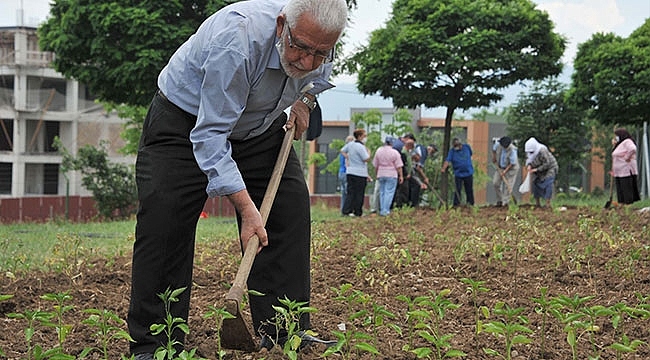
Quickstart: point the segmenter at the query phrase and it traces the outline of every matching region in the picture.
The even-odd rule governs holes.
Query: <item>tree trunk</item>
[[[443,151],[442,162],[444,162],[447,157],[450,147],[450,141],[453,115],[455,108],[453,107],[447,107],[446,115],[445,120],[444,135],[442,147]],[[448,209],[449,194],[448,183],[449,185],[448,176],[449,172],[451,168],[451,164],[448,169],[443,173],[441,175],[440,194],[444,202],[444,206]]]

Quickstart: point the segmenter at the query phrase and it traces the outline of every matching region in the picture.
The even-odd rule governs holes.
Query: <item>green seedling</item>
[[[71,311],[74,307],[70,305],[65,305],[66,302],[72,300],[72,296],[67,292],[62,293],[49,293],[41,296],[41,299],[55,302],[53,314],[56,322],[53,324],[48,324],[48,326],[52,326],[56,329],[58,344],[58,346],[62,351],[65,340],[72,329],[72,325],[63,323],[63,317],[64,313]]]
[[[426,296],[420,296],[413,298],[411,298],[405,295],[399,295],[395,299],[405,302],[407,306],[406,318],[408,343],[404,346],[403,350],[410,351],[414,348],[414,338],[417,333],[417,329],[426,327],[427,322],[431,320],[432,315],[428,309],[424,309],[419,305],[430,299]]]
[[[300,320],[305,314],[317,312],[315,308],[307,306],[307,302],[296,302],[285,297],[284,299],[278,299],[282,306],[272,306],[276,314],[274,318],[276,329],[276,335],[286,331],[287,336],[287,340],[283,345],[283,353],[291,360],[297,360],[298,352],[302,341],[300,335]],[[316,336],[318,334],[308,330],[304,332],[308,335]]]
[[[553,305],[549,312],[564,325],[563,330],[568,334],[566,339],[572,351],[572,360],[578,360],[577,345],[578,340],[584,332],[597,330],[591,322],[585,321],[586,313],[582,311],[586,306],[586,303],[593,298],[593,296],[581,297],[577,295],[573,297],[569,297],[564,295],[561,295],[552,299]]]
[[[73,281],[81,274],[81,270],[86,258],[90,256],[90,252],[83,247],[83,239],[81,236],[74,234],[57,234],[56,236],[57,240],[52,249],[53,261],[56,262],[52,265],[58,270],[61,271],[69,277]]]
[[[616,359],[619,360],[623,358],[623,354],[628,354],[636,352],[639,346],[647,344],[645,342],[637,339],[631,340],[624,334],[619,341],[609,346],[616,352]]]
[[[623,354],[626,354],[635,352],[639,346],[646,343],[637,339],[630,339],[626,333],[624,327],[626,317],[627,318],[638,318],[636,317],[647,315],[647,309],[646,311],[631,307],[624,303],[620,302],[609,307],[611,315],[611,321],[612,325],[615,330],[618,341],[609,346],[616,352],[616,359],[622,359]]]
[[[55,315],[50,312],[26,310],[22,313],[10,313],[6,315],[10,318],[24,320],[27,322],[27,326],[24,330],[24,336],[27,348],[26,355],[27,356],[26,360],[38,360],[45,359],[54,354],[59,352],[58,348],[45,351],[40,345],[33,343],[33,338],[36,332],[36,327],[41,324],[49,324],[51,319]]]
[[[217,355],[219,360],[223,359],[226,354],[226,350],[222,349],[220,339],[221,339],[221,332],[223,320],[228,319],[232,319],[236,317],[226,310],[225,307],[217,308],[211,304],[208,308],[209,310],[203,317],[207,319],[211,318],[215,320],[216,324],[215,325],[216,338],[219,339],[217,342]]]
[[[527,326],[529,322],[527,317],[523,315],[524,307],[512,308],[503,302],[498,302],[492,311],[493,314],[500,318],[484,323],[483,328],[484,332],[496,335],[505,341],[505,351],[503,354],[494,349],[488,348],[483,349],[486,354],[499,357],[500,359],[512,360],[512,346],[520,344],[527,344],[531,343],[531,339],[526,335],[534,332]]]
[[[82,323],[90,327],[95,329],[95,332],[91,335],[96,338],[99,344],[99,348],[98,349],[102,355],[102,359],[107,360],[109,359],[109,355],[108,350],[114,340],[124,339],[132,342],[133,340],[127,331],[123,330],[120,326],[124,326],[124,321],[118,316],[109,310],[87,309],[83,312],[90,315]]]
[[[434,291],[430,291],[432,297],[428,297],[419,302],[418,305],[429,308],[431,313],[432,325],[420,323],[417,327],[421,329],[416,332],[419,336],[433,346],[420,347],[411,350],[419,359],[424,358],[444,359],[458,357],[463,357],[468,355],[458,349],[454,349],[450,341],[454,334],[442,334],[441,325],[448,310],[458,309],[460,305],[452,303],[447,297],[452,291],[448,289],[444,289],[439,294]]]
[[[540,288],[540,298],[532,298],[532,301],[536,303],[535,312],[542,316],[542,323],[540,332],[541,334],[541,339],[540,352],[543,359],[546,355],[546,341],[545,343],[547,329],[548,325],[548,318],[551,313],[552,309],[556,309],[559,305],[547,297],[548,289],[549,288],[544,287]]]
[[[0,301],[4,301],[12,298],[14,296],[12,295],[4,295],[0,294]],[[7,357],[1,347],[0,350],[0,357]]]
[[[590,342],[592,348],[593,356],[591,357],[598,359],[600,358],[600,352],[599,348],[596,343],[595,337],[595,333],[600,330],[597,324],[597,318],[602,317],[609,317],[615,313],[610,308],[600,305],[593,305],[595,306],[582,307],[581,312],[585,314],[585,318],[586,320],[583,325]]]
[[[187,289],[183,287],[173,290],[167,288],[164,293],[157,294],[164,304],[165,310],[164,324],[152,324],[150,327],[151,334],[155,336],[162,334],[166,335],[166,342],[157,348],[154,353],[155,360],[186,360],[203,359],[195,357],[196,348],[189,352],[183,350],[176,356],[177,351],[176,348],[184,344],[173,338],[174,331],[180,331],[187,335],[190,331],[188,326],[185,320],[179,317],[174,317],[171,313],[171,304],[179,301],[179,295]]]
[[[332,332],[337,339],[337,343],[326,349],[322,356],[325,357],[336,354],[340,355],[342,359],[346,360],[359,358],[359,352],[363,352],[375,355],[379,355],[377,348],[370,344],[372,340],[370,336],[360,331],[352,330],[346,330],[344,331],[334,331]]]
[[[341,331],[332,331],[333,335],[337,338],[337,343],[327,349],[323,354],[324,357],[339,354],[344,359],[358,358],[358,352],[365,352],[377,356],[379,352],[375,346],[371,344],[373,338],[362,331],[358,330],[358,326],[369,326],[372,322],[371,317],[367,305],[371,300],[370,296],[358,290],[354,290],[351,284],[342,284],[339,288],[333,288],[337,295],[334,300],[345,302],[349,314],[347,318],[349,324],[349,329],[345,324],[341,324]]]
[[[470,294],[472,299],[472,303],[474,308],[475,318],[475,334],[474,332],[475,340],[475,346],[478,346],[478,335],[482,330],[483,325],[480,317],[481,309],[478,304],[478,294],[484,292],[490,291],[491,290],[483,286],[484,281],[476,281],[472,279],[468,278],[462,278],[461,280],[464,284],[468,285],[467,290]]]

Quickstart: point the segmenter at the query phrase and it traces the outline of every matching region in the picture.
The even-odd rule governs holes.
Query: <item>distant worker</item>
[[[339,153],[339,169],[338,174],[339,188],[341,193],[340,206],[340,210],[342,211],[344,206],[347,193],[347,176],[346,172],[347,164],[346,165],[347,160],[343,154]],[[345,138],[345,144],[346,144],[354,140],[354,136],[350,135]]]
[[[505,136],[499,139],[493,146],[492,153],[492,161],[496,167],[492,181],[496,194],[497,201],[495,206],[507,206],[512,195],[512,191],[520,168],[517,155],[517,149],[512,142],[511,137]]]
[[[385,140],[384,145],[377,150],[373,159],[373,165],[376,171],[376,177],[379,190],[379,216],[385,216],[389,215],[391,206],[397,185],[402,183],[404,179],[401,170],[403,164],[399,152],[392,147],[393,137],[388,136]]]
[[[473,180],[473,175],[474,171],[472,161],[472,149],[468,144],[464,144],[457,138],[452,139],[452,146],[442,167],[440,172],[445,173],[448,167],[451,165],[454,172],[455,184],[455,189],[453,201],[453,205],[457,206],[461,204],[461,191],[464,187],[467,204],[474,205]]]
[[[525,144],[525,150],[527,157],[526,164],[528,172],[535,176],[532,177],[531,189],[537,206],[541,206],[540,198],[544,198],[546,207],[551,207],[551,200],[553,193],[554,184],[558,169],[557,161],[546,146],[540,143],[532,136]]]
[[[342,212],[343,215],[354,216],[362,216],[362,211],[365,194],[365,190],[369,176],[367,167],[367,163],[370,159],[370,153],[365,145],[367,135],[365,129],[356,129],[353,134],[355,140],[346,144],[341,150],[341,154],[343,154],[347,160],[347,167],[346,171],[347,183],[347,191],[346,200]]]
[[[637,147],[629,132],[625,128],[620,128],[615,131],[615,137],[612,141],[613,146],[612,157],[612,174],[614,178],[616,186],[617,197],[619,204],[630,204],[641,199],[638,187],[637,151]]]

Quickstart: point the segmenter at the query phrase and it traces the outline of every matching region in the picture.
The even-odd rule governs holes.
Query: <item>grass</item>
[[[35,270],[52,270],[55,262],[52,258],[69,254],[60,254],[64,252],[72,253],[77,251],[84,256],[96,256],[109,257],[122,255],[131,251],[135,235],[135,219],[122,221],[87,223],[73,223],[63,222],[4,224],[0,226],[0,272],[11,272]],[[237,227],[235,218],[208,217],[199,220],[196,237],[198,244],[209,242],[219,239],[235,241],[237,237]],[[317,204],[312,207],[312,215],[313,221],[321,221],[338,216],[338,209],[329,209],[321,204]]]
[[[71,223],[54,221],[42,224],[28,223],[0,225],[0,272],[18,272],[38,269],[45,270],[55,269],[56,258],[76,252],[83,257],[92,256],[112,257],[122,255],[131,251],[134,239],[135,224],[134,220],[96,223]],[[237,227],[235,218],[226,218],[211,217],[200,220],[197,229],[197,244],[218,240],[233,241],[237,238]],[[607,196],[592,197],[588,196],[576,196],[568,197],[560,194],[553,199],[553,206],[581,206],[602,208],[608,200]],[[338,208],[329,208],[320,202],[312,206],[312,222],[323,222],[340,216]],[[631,205],[631,209],[637,209],[650,206],[650,198]]]

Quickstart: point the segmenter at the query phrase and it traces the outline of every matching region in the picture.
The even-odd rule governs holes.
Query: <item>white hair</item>
[[[290,27],[295,27],[300,16],[304,14],[309,14],[323,31],[328,32],[336,32],[341,34],[347,25],[348,11],[346,0],[290,0],[284,8],[283,11]]]

